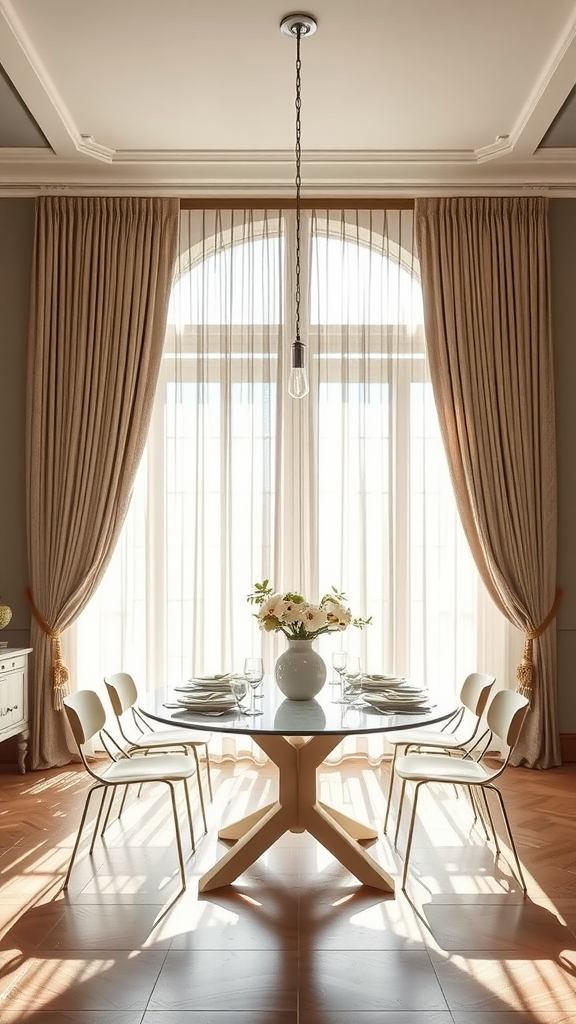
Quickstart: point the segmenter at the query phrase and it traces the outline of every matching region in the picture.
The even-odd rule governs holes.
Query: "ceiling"
[[[295,41],[279,32],[281,17],[298,9],[276,0],[88,0],[0,0],[0,195],[73,194],[155,194],[206,197],[290,196],[294,190]],[[453,194],[576,194],[576,3],[566,0],[313,0],[308,11],[318,19],[318,32],[302,42],[302,178],[304,195],[371,197]]]

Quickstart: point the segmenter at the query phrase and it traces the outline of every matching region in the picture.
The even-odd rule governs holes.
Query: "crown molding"
[[[18,0],[0,0],[0,61],[53,149],[0,150],[0,190],[4,195],[7,189],[71,188],[96,190],[103,194],[120,189],[178,190],[182,194],[216,194],[245,194],[253,187],[256,191],[290,189],[294,173],[294,151],[186,150],[115,150],[79,130],[18,11]],[[576,181],[576,150],[537,149],[540,140],[576,80],[576,9],[570,11],[556,44],[514,124],[501,126],[504,134],[490,144],[467,150],[362,150],[305,151],[302,155],[303,189],[324,192],[333,187],[340,194],[358,194],[364,190],[414,189],[445,186],[469,193],[475,189],[523,189],[527,186],[570,189]]]
[[[112,163],[115,156],[115,151],[96,142],[92,135],[81,135],[76,144],[77,151],[85,155],[107,163]]]
[[[251,151],[247,150],[170,150],[157,151],[119,150],[114,153],[113,163],[126,165],[141,164],[160,166],[167,164],[178,164],[201,165],[206,163],[247,165],[270,164],[289,166],[293,173],[294,161],[294,152],[290,150]],[[307,150],[302,152],[302,165],[310,167],[315,165],[322,166],[334,164],[377,166],[401,164],[473,164],[477,162],[474,150],[396,150]]]
[[[84,152],[64,161],[46,149],[20,149],[0,150],[0,195],[33,195],[57,191],[73,194],[177,194],[181,196],[205,196],[294,195],[294,162],[292,153],[282,151],[252,152],[234,151],[164,152],[160,154],[134,153],[114,154],[85,136]],[[572,195],[576,185],[576,150],[545,149],[526,160],[496,159],[479,161],[471,152],[394,153],[375,151],[309,151],[303,156],[302,197],[387,195],[446,194],[525,194],[527,190]]]
[[[567,164],[572,163],[576,169],[576,148],[563,148],[561,149],[549,147],[543,147],[539,149],[535,155],[539,163],[548,164],[548,163]]]
[[[171,197],[213,200],[241,200],[268,199],[276,205],[283,197],[293,201],[293,189],[281,189],[275,184],[266,185],[261,183],[223,185],[219,183],[201,183],[194,186],[180,182],[168,183],[116,183],[66,184],[48,183],[24,184],[0,181],[0,198],[33,198],[49,195],[96,197],[125,196]],[[572,183],[553,184],[544,182],[521,183],[464,183],[455,181],[420,183],[398,180],[375,185],[370,183],[327,183],[306,191],[305,200],[335,199],[352,202],[356,200],[409,199],[432,197],[512,197],[540,195],[552,198],[576,198],[576,180]]]

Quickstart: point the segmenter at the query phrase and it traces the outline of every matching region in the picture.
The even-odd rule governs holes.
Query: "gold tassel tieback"
[[[60,631],[53,629],[42,616],[34,602],[30,589],[26,588],[26,595],[35,619],[45,634],[50,638],[52,645],[53,691],[53,705],[55,710],[62,710],[64,697],[70,693],[68,684],[70,677],[69,671],[64,662],[62,655]]]
[[[518,682],[518,691],[531,701],[534,675],[533,650],[533,641],[542,635],[554,619],[562,596],[562,590],[557,588],[554,601],[550,610],[540,626],[533,630],[526,632],[522,659],[516,670],[516,675]]]

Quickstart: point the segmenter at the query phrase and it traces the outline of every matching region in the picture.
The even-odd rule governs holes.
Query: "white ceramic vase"
[[[277,660],[275,667],[275,677],[278,688],[289,700],[303,701],[312,699],[323,687],[326,677],[326,667],[325,663],[319,654],[312,649],[312,640],[294,640],[288,639],[288,648]]]

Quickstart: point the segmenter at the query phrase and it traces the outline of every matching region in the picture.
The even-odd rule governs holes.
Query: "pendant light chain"
[[[296,197],[296,252],[295,281],[295,334],[296,342],[300,342],[300,313],[301,291],[300,283],[301,265],[301,173],[301,65],[300,48],[302,29],[302,25],[298,24],[296,28],[296,96],[295,101],[296,115],[295,160],[296,171],[295,175]]]
[[[301,187],[302,183],[301,166],[302,151],[301,142],[301,39],[314,33],[317,27],[316,19],[310,15],[299,13],[284,17],[280,25],[281,31],[286,35],[296,39],[296,88],[295,107],[296,115],[295,148],[296,223],[295,270],[295,333],[291,348],[291,368],[288,383],[288,392],[293,398],[300,399],[309,393],[309,383],[306,364],[306,345],[301,341],[300,330],[301,284]]]

